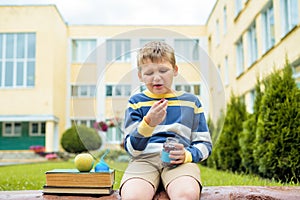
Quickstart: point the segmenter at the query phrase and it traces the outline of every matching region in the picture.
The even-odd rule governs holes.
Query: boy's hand
[[[170,151],[170,155],[169,156],[171,160],[171,164],[180,164],[184,163],[185,159],[185,149],[183,144],[177,143],[178,144],[174,144],[176,148],[176,150],[174,150]]]
[[[149,126],[154,127],[161,123],[165,118],[167,113],[166,110],[168,105],[168,101],[164,99],[161,99],[161,100],[154,103],[148,112],[145,118],[146,121]]]

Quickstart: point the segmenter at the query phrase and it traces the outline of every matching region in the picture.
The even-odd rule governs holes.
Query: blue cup
[[[170,163],[171,161],[170,157],[168,156],[170,155],[169,152],[167,152],[163,149],[161,153],[161,159],[163,163]]]
[[[171,160],[169,156],[170,156],[170,151],[175,150],[176,150],[176,148],[174,144],[178,143],[180,141],[176,138],[172,137],[168,137],[167,139],[166,137],[166,141],[163,145],[163,148],[161,152],[161,158],[162,164],[164,167],[169,166],[174,166],[171,164]]]

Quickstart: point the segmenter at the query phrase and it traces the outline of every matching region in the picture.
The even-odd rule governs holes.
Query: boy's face
[[[171,93],[172,91],[171,87],[172,85],[174,75],[175,77],[178,73],[178,68],[176,65],[173,69],[173,67],[170,62],[164,61],[157,63],[152,63],[150,59],[148,59],[141,67],[140,72],[139,70],[138,75],[141,81],[145,83],[148,90],[154,94],[162,94]]]

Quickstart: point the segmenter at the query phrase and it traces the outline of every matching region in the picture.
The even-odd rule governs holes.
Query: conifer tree
[[[261,104],[260,114],[258,120],[255,144],[256,148],[254,152],[255,159],[259,166],[259,172],[263,177],[272,178],[286,182],[292,181],[299,182],[300,166],[300,155],[299,157],[300,148],[300,93],[292,76],[292,70],[287,61],[286,65],[282,71],[276,71],[267,78],[265,80],[265,89]]]
[[[211,138],[213,138],[214,133],[215,129],[215,126],[212,119],[210,117],[207,119],[207,123],[210,135],[211,135]],[[210,165],[208,165],[208,161],[209,157],[207,160],[201,162],[201,165],[208,166]],[[211,164],[210,167],[213,167]],[[211,154],[210,158],[212,156]]]
[[[242,131],[242,124],[246,117],[246,108],[243,99],[232,94],[230,100],[230,101],[227,105],[227,109],[225,117],[224,126],[215,148],[217,154],[218,162],[218,168],[225,170],[240,171],[241,163],[239,140],[239,136]]]
[[[254,142],[255,142],[256,134],[257,123],[258,119],[261,102],[262,96],[263,94],[261,90],[261,83],[258,77],[257,80],[255,87],[255,98],[254,102],[253,113],[249,115],[247,120],[243,123],[243,130],[240,136],[239,141],[241,152],[242,165],[243,171],[247,172],[248,173],[254,173],[254,174],[258,172],[258,167],[256,163],[254,158],[253,151],[255,147]]]
[[[224,123],[224,114],[223,110],[222,110],[218,119],[215,125],[211,119],[208,119],[208,124],[209,130],[211,134],[212,142],[213,146],[212,153],[210,156],[203,164],[209,166],[207,167],[216,168],[220,168],[217,166],[219,166],[217,162],[218,161],[217,152],[217,143],[218,139],[223,127]]]

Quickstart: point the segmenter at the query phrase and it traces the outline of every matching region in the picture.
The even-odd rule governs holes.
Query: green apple
[[[89,172],[93,167],[94,163],[94,159],[91,154],[87,153],[81,153],[76,156],[74,160],[75,166],[80,172]]]

